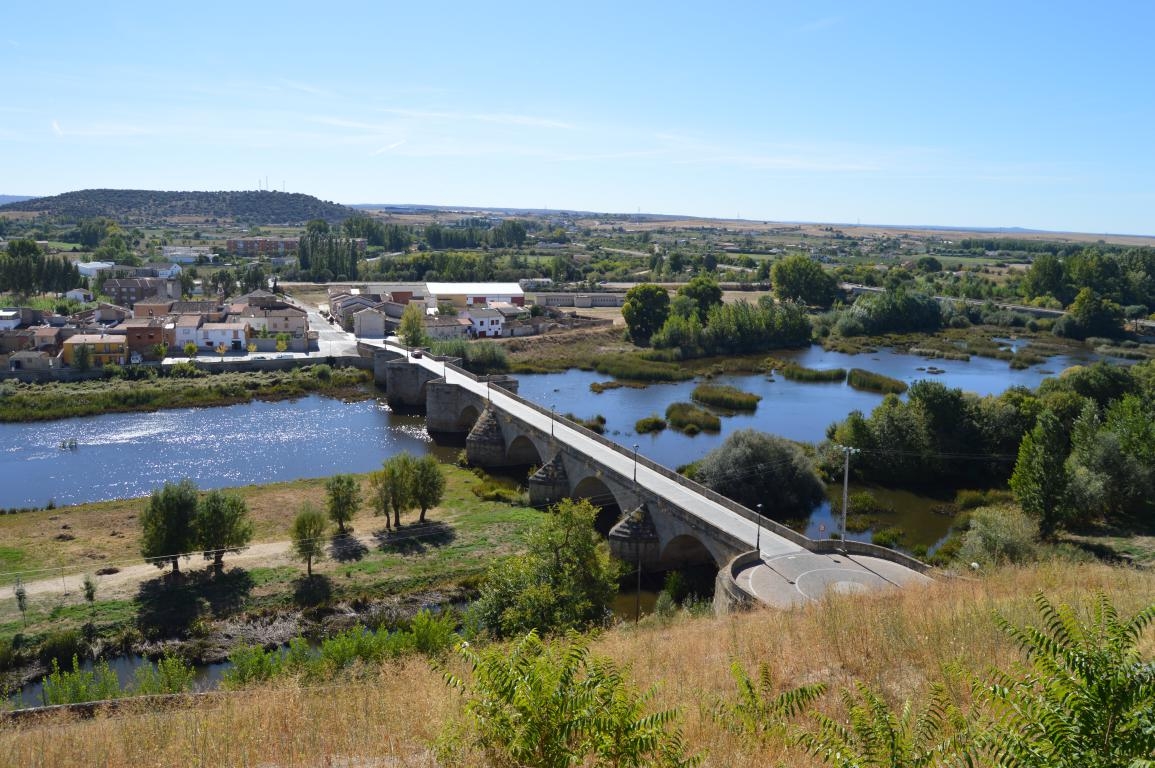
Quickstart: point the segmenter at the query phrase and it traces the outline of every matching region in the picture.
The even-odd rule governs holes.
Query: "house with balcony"
[[[73,367],[76,359],[77,349],[81,346],[89,347],[91,355],[90,366],[96,368],[110,364],[125,365],[128,360],[128,351],[126,337],[122,335],[104,334],[76,334],[64,340],[62,347],[62,360],[65,365]]]

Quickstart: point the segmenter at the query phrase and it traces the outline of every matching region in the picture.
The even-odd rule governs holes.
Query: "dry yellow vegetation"
[[[713,766],[815,765],[815,761],[779,737],[762,746],[721,726],[713,716],[715,702],[735,696],[729,665],[736,660],[752,671],[760,661],[768,663],[779,686],[787,687],[824,681],[830,688],[815,708],[840,717],[839,691],[855,680],[863,680],[895,705],[909,698],[919,705],[950,663],[981,677],[993,666],[1005,669],[1021,656],[990,619],[996,610],[1018,625],[1039,622],[1031,596],[1041,591],[1053,601],[1085,606],[1098,590],[1105,592],[1124,616],[1150,603],[1155,592],[1155,573],[1087,564],[1052,563],[1025,569],[1006,569],[975,580],[944,581],[927,588],[889,594],[832,596],[819,603],[789,612],[760,611],[723,618],[650,620],[608,631],[593,642],[593,651],[624,663],[640,688],[657,687],[654,708],[678,708],[687,743]],[[460,700],[428,662],[417,658],[371,670],[322,688],[304,688],[292,683],[213,696],[164,708],[140,704],[85,720],[63,715],[18,723],[0,723],[0,764],[18,766],[106,766],[112,768],[183,765],[342,766],[436,766],[432,743],[459,715]],[[1146,659],[1155,652],[1155,640],[1149,633],[1140,646]]]

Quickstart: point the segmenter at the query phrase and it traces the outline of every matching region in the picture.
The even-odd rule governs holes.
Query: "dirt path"
[[[170,564],[161,570],[149,563],[141,562],[133,565],[122,566],[116,574],[94,576],[97,586],[98,599],[103,600],[130,597],[141,582],[154,578],[160,573],[172,569]],[[267,567],[298,563],[291,553],[291,541],[273,541],[253,544],[237,554],[225,555],[225,568],[242,563]],[[23,583],[28,597],[70,594],[80,595],[83,591],[84,573],[72,573]],[[211,566],[211,562],[205,560],[199,554],[181,559],[180,568],[183,573],[202,570]],[[360,536],[354,535],[359,543],[371,549],[379,543],[372,534]],[[0,600],[14,599],[14,585],[0,587]]]

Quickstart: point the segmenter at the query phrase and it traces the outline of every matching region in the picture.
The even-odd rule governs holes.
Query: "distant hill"
[[[6,195],[0,194],[0,206],[11,203],[23,202],[34,198],[30,196],[12,195]]]
[[[282,224],[300,224],[312,219],[323,219],[332,223],[342,221],[356,214],[353,209],[304,194],[272,191],[247,191],[187,192],[136,190],[93,189],[70,192],[50,197],[34,198],[0,205],[0,215],[6,212],[31,212],[66,222],[78,222],[86,219],[105,217],[127,224],[143,224],[167,221],[195,222],[208,221],[271,225]]]

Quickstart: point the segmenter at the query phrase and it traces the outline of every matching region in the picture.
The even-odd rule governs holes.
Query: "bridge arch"
[[[663,569],[674,569],[697,565],[712,564],[715,568],[719,568],[723,565],[723,561],[719,559],[706,543],[697,537],[689,534],[678,534],[664,544],[660,557],[660,564]]]
[[[524,435],[519,435],[512,440],[506,450],[507,464],[515,466],[522,465],[542,466],[544,460],[538,448],[530,438]]]
[[[595,529],[604,536],[608,536],[611,529],[622,518],[622,508],[611,488],[599,477],[595,475],[589,475],[581,480],[573,489],[570,494],[573,499],[588,499],[599,511],[595,519]]]
[[[462,410],[458,417],[457,422],[459,431],[468,433],[473,427],[480,415],[479,411],[473,404],[467,404]]]

